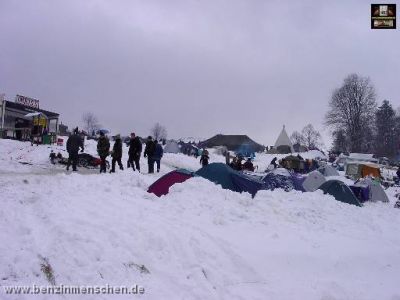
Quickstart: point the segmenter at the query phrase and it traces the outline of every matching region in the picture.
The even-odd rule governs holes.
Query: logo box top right
[[[371,29],[396,29],[396,4],[371,4]]]

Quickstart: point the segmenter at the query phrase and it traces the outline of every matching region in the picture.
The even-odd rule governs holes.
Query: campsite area
[[[65,166],[50,164],[49,152],[65,152],[65,146],[47,145],[32,146],[27,142],[0,139],[0,184],[2,191],[0,264],[2,286],[49,284],[49,278],[43,271],[43,266],[49,266],[55,285],[141,285],[145,290],[144,299],[376,299],[400,299],[397,276],[400,265],[400,237],[397,230],[400,219],[400,210],[393,208],[399,188],[391,187],[385,190],[390,203],[366,201],[361,207],[336,201],[334,197],[319,190],[312,192],[279,189],[258,191],[253,198],[249,192],[238,193],[222,187],[200,176],[195,176],[182,183],[171,186],[167,195],[159,197],[146,191],[150,185],[170,171],[183,168],[191,172],[200,170],[199,159],[180,153],[164,153],[160,173],[148,174],[127,170],[101,176],[96,169],[78,168],[78,172],[66,172]],[[273,157],[287,155],[258,153],[253,161],[260,173],[266,169]],[[210,162],[224,164],[225,158],[210,147]],[[85,151],[96,156],[96,140],[85,140]],[[323,155],[318,150],[300,154],[311,159]],[[84,299],[110,299],[111,295],[85,295]],[[28,299],[29,295],[10,296],[2,294],[2,299]],[[341,171],[334,179],[350,183]],[[111,299],[132,299],[125,295],[113,295]],[[40,299],[53,299],[52,295],[40,295]],[[124,146],[123,162],[128,148]],[[146,163],[142,156],[141,162],[144,167]]]

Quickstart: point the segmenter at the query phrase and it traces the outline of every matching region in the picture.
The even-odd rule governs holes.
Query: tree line
[[[325,116],[325,123],[331,130],[333,137],[333,143],[332,150],[340,152],[350,152],[373,153],[379,156],[385,156],[389,158],[393,158],[398,154],[400,142],[400,110],[396,112],[389,100],[385,100],[378,107],[376,91],[370,79],[356,74],[350,74],[344,80],[342,85],[333,91],[329,104],[329,109]]]

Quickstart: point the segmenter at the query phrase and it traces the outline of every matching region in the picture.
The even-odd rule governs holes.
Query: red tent
[[[193,175],[192,172],[182,169],[178,169],[180,170],[176,170],[172,171],[161,177],[150,186],[148,190],[149,193],[154,193],[156,196],[160,197],[161,195],[165,195],[169,193],[169,188],[176,183],[181,183],[194,176]]]

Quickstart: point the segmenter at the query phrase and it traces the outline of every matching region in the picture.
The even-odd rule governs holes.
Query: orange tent
[[[361,173],[362,177],[371,176],[376,177],[374,178],[379,178],[381,174],[380,175],[380,171],[379,166],[378,166],[371,164],[363,164],[362,166]]]

